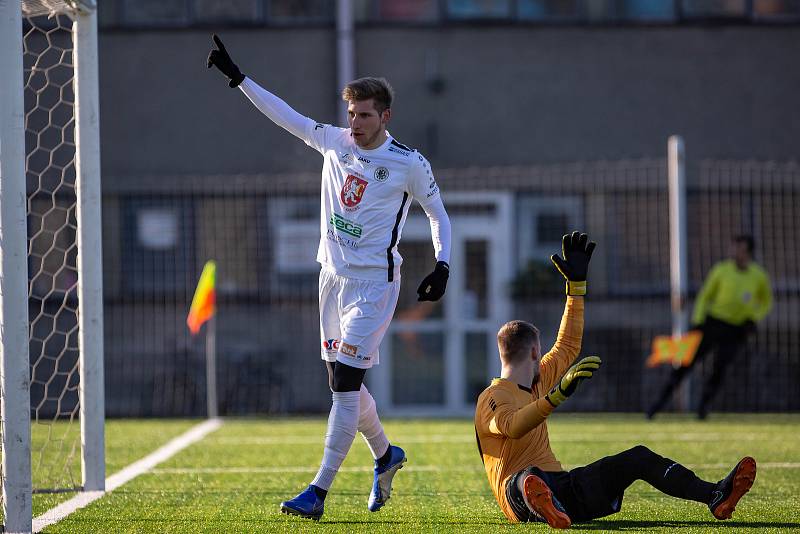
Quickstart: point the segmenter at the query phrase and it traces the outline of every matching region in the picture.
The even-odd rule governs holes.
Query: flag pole
[[[216,368],[216,317],[212,316],[207,322],[206,335],[206,368],[207,390],[207,413],[209,419],[218,418],[218,402],[217,391]]]

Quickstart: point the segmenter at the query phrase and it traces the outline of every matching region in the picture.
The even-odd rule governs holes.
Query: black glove
[[[444,295],[449,275],[449,265],[443,261],[438,261],[433,272],[424,278],[417,290],[418,296],[418,301],[438,301]]]
[[[218,49],[212,49],[208,56],[207,63],[208,68],[215,66],[226,76],[230,79],[229,84],[230,88],[235,88],[243,81],[245,77],[240,71],[238,67],[232,60],[218,35],[214,34],[213,40]]]
[[[752,334],[756,332],[757,328],[756,324],[753,320],[749,319],[742,325],[746,334]]]
[[[562,237],[562,251],[563,259],[556,254],[551,256],[551,260],[559,271],[566,279],[566,294],[573,296],[581,296],[586,294],[586,284],[588,265],[593,251],[596,246],[596,242],[588,242],[587,234],[575,231],[571,234],[567,234]]]

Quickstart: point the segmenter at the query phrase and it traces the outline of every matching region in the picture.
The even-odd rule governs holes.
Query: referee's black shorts
[[[518,519],[522,522],[536,521],[540,520],[528,510],[517,484],[520,477],[524,478],[531,474],[538,476],[545,481],[573,523],[583,522],[609,515],[620,511],[624,492],[614,489],[615,467],[612,457],[606,457],[583,467],[579,467],[570,471],[546,472],[532,466],[523,469],[510,477],[506,484],[506,495]]]

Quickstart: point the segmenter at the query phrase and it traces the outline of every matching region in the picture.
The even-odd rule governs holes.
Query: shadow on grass
[[[101,525],[121,524],[119,525],[150,524],[159,524],[167,526],[198,525],[205,527],[218,524],[229,529],[238,524],[255,525],[273,525],[278,524],[290,526],[321,528],[349,525],[404,525],[412,527],[420,525],[487,526],[508,526],[507,521],[499,520],[495,522],[483,520],[424,519],[415,520],[399,519],[367,520],[343,520],[337,519],[316,521],[306,518],[279,516],[268,516],[261,518],[197,518],[132,518],[128,517],[120,518],[86,518],[70,517],[63,520],[59,525],[78,524],[96,525],[99,529]]]
[[[573,524],[571,530],[598,530],[602,531],[617,530],[637,530],[660,527],[704,527],[716,530],[726,529],[761,528],[800,528],[800,523],[776,522],[710,521],[669,521],[613,520],[609,521],[597,521]]]
[[[183,495],[195,497],[199,495],[229,495],[233,497],[240,497],[245,495],[254,496],[274,496],[278,498],[289,498],[298,488],[287,490],[243,490],[234,492],[228,489],[209,489],[205,488],[198,490],[176,489],[149,489],[123,490],[115,490],[113,495],[171,495],[178,496]],[[448,491],[445,497],[475,497],[480,498],[491,497],[491,492],[488,488],[484,491]],[[403,498],[418,498],[443,497],[443,492],[435,490],[426,491],[402,491]],[[366,493],[362,490],[336,490],[335,496],[349,496],[364,497]]]

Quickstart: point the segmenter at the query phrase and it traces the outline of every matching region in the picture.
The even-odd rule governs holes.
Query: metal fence
[[[454,387],[466,408],[497,367],[492,331],[501,322],[515,317],[530,320],[542,329],[544,346],[553,340],[563,308],[562,284],[548,261],[566,230],[585,229],[599,245],[591,267],[583,352],[603,355],[605,365],[593,384],[570,408],[576,410],[642,411],[669,370],[644,368],[653,336],[670,333],[668,212],[666,162],[660,159],[547,166],[441,169],[436,171],[455,230],[461,276],[442,303],[421,308],[414,296],[416,285],[433,264],[430,240],[409,230],[401,243],[403,288],[393,327],[381,348],[393,354],[383,369],[370,371],[366,380],[389,386],[391,393],[382,405],[401,413],[431,412]],[[322,412],[330,406],[326,372],[319,361],[316,246],[319,234],[319,176],[314,173],[299,175],[141,177],[110,182],[104,191],[104,238],[107,414],[111,416],[199,415],[205,412],[204,338],[190,336],[184,321],[203,262],[214,258],[218,267],[218,377],[221,414]],[[713,264],[726,256],[730,237],[743,232],[755,235],[757,260],[770,274],[775,296],[774,308],[730,371],[713,409],[736,411],[800,410],[800,250],[797,246],[800,197],[800,168],[795,164],[707,161],[690,170],[687,184],[691,297]],[[449,370],[448,337],[457,335],[464,371],[455,378]],[[425,224],[420,209],[411,212],[407,229]],[[510,207],[510,217],[492,219],[498,210]],[[695,383],[708,371],[700,367]],[[504,318],[491,314],[505,308]]]

